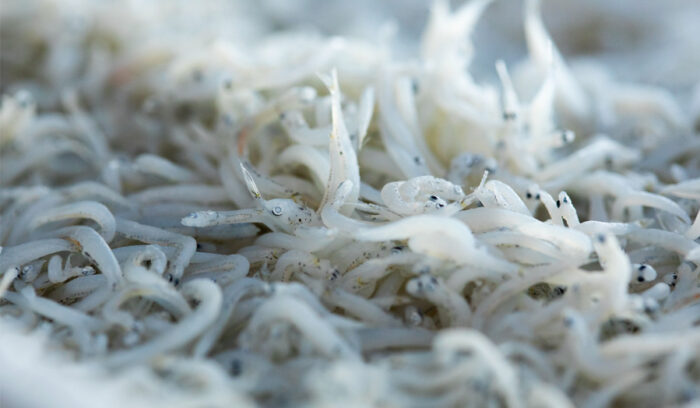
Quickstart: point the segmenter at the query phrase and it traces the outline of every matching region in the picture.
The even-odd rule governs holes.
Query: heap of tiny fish
[[[478,81],[470,74],[472,30],[492,0],[472,0],[452,11],[445,0],[433,3],[417,56],[407,60],[393,56],[390,40],[329,37],[301,32],[270,35],[250,45],[242,26],[217,40],[202,17],[199,36],[159,22],[170,15],[165,4],[59,1],[7,2],[0,15],[3,77],[0,134],[0,396],[19,406],[179,406],[516,407],[689,406],[700,401],[700,138],[700,90],[689,110],[664,88],[620,82],[601,65],[568,66],[541,21],[539,0],[524,0],[524,35],[530,56],[514,66],[497,61],[495,83]],[[192,5],[191,22],[206,7]]]

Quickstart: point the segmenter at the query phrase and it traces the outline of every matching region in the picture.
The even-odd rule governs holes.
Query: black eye
[[[638,282],[642,282],[644,281],[644,277],[642,276],[638,276],[637,280]]]
[[[540,199],[540,194],[539,193],[535,195],[535,199],[538,200]]]
[[[237,359],[234,359],[231,363],[231,374],[234,376],[238,376],[240,375],[242,370],[242,366],[241,362]]]
[[[438,197],[434,195],[432,195],[429,197],[430,201],[434,201],[433,202],[438,200]]]
[[[278,206],[274,207],[271,211],[273,215],[277,216],[281,216],[283,212],[282,208]]]
[[[529,192],[526,193],[526,198],[529,199],[531,199],[533,197],[531,193]]]
[[[561,204],[561,203],[558,199],[556,202],[556,207],[559,208],[560,208]]]

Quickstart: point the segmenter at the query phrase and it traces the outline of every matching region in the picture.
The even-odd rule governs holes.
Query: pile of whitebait
[[[524,34],[530,56],[519,64],[496,63],[493,84],[475,80],[468,69],[474,53],[469,36],[490,0],[473,0],[451,10],[444,0],[434,3],[416,57],[401,59],[392,53],[390,31],[374,41],[303,34],[272,35],[252,44],[213,38],[204,19],[200,36],[178,32],[177,24],[160,25],[168,10],[148,2],[3,2],[1,21],[3,93],[0,114],[0,395],[19,406],[29,406],[44,394],[52,406],[107,406],[118,401],[168,407],[280,406],[523,407],[679,406],[700,401],[700,136],[700,91],[688,105],[663,88],[618,81],[596,63],[569,66],[543,26],[538,0],[524,0]]]

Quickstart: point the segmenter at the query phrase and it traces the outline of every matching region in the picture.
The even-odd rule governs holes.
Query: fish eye
[[[273,215],[277,216],[281,216],[283,212],[282,208],[279,206],[277,206],[273,208],[272,211],[271,211]]]
[[[562,130],[561,136],[562,142],[567,143],[571,143],[575,138],[575,136],[573,132],[569,130],[564,130],[563,132]]]
[[[575,322],[573,318],[569,316],[568,316],[563,319],[563,324],[567,327],[569,328],[573,326]]]

